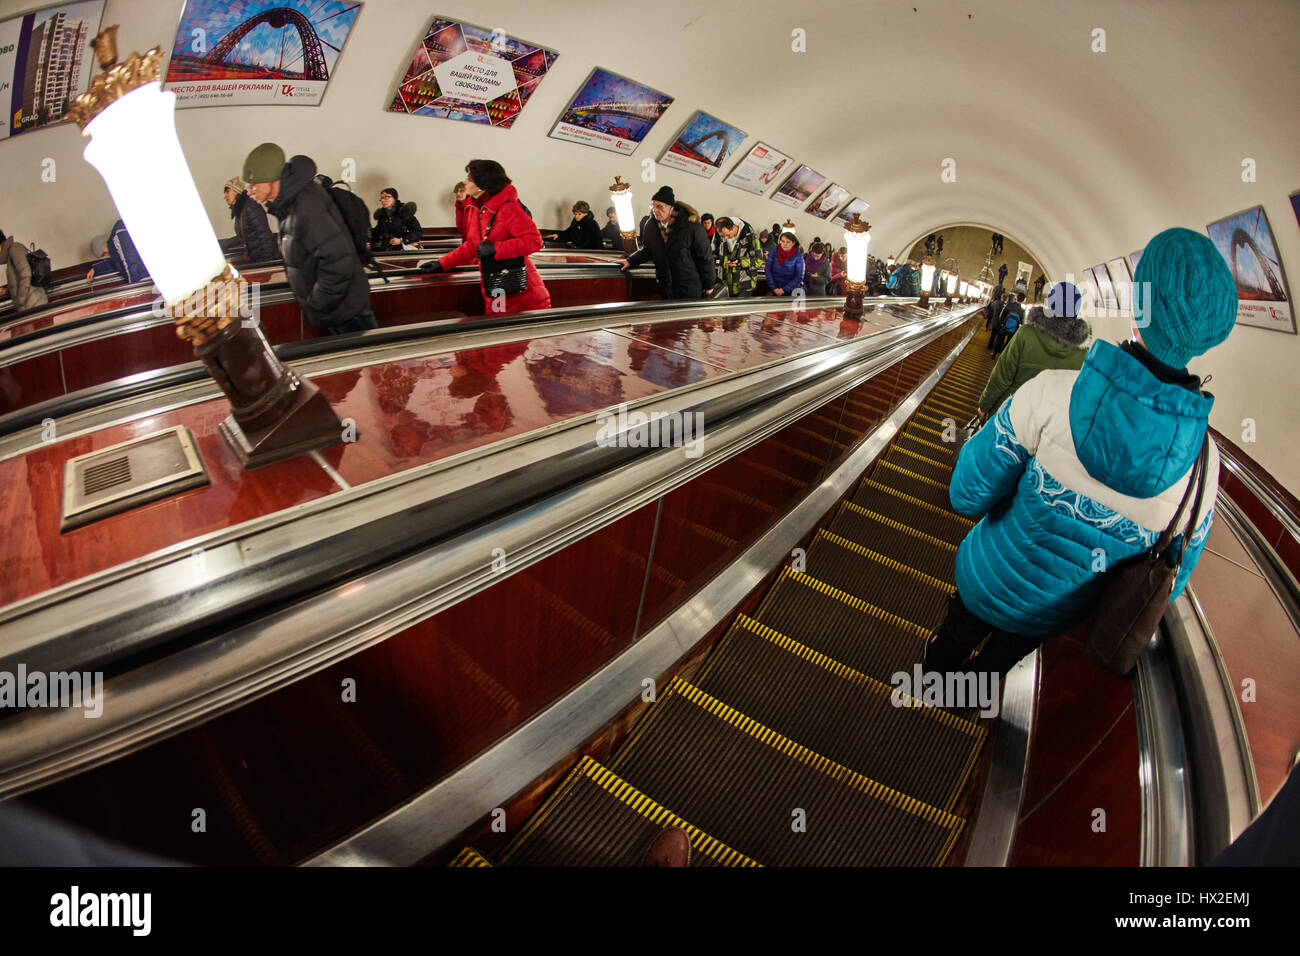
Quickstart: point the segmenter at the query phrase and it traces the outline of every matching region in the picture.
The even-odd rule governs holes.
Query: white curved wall
[[[359,191],[370,201],[389,183],[419,203],[426,224],[451,223],[448,189],[474,155],[500,159],[543,225],[567,221],[567,206],[580,197],[602,210],[615,173],[634,183],[642,205],[653,187],[640,183],[641,159],[656,158],[695,109],[705,109],[817,169],[870,202],[874,250],[886,253],[943,222],[985,223],[1025,243],[1054,277],[1139,249],[1157,231],[1177,224],[1203,232],[1205,223],[1253,205],[1265,206],[1292,282],[1300,281],[1300,233],[1286,196],[1300,186],[1296,91],[1300,44],[1300,6],[1290,0],[1091,0],[1086,4],[1056,0],[926,0],[865,4],[848,0],[801,5],[773,0],[599,4],[569,0],[417,4],[395,0],[367,0],[321,107],[208,108],[179,111],[179,135],[220,235],[231,234],[219,190],[252,146],[268,138],[313,157],[333,175],[344,157],[356,159]],[[435,11],[557,49],[560,59],[510,131],[383,112],[420,36]],[[0,142],[4,174],[0,226],[24,240],[35,237],[60,265],[83,258],[87,240],[116,218],[101,180],[80,158],[81,134],[69,125]],[[1300,490],[1300,446],[1290,435],[1298,420],[1293,382],[1300,359],[1300,337],[1242,327],[1192,369],[1214,375],[1215,426],[1240,441],[1242,418],[1255,419],[1258,443],[1245,446],[1285,484]],[[596,64],[671,93],[677,100],[631,158],[546,138],[546,134],[576,88]],[[702,211],[738,214],[760,226],[792,216],[804,238],[832,231],[814,218],[721,184],[665,169],[659,179]],[[171,45],[183,0],[108,0],[105,22],[119,24],[122,50]],[[41,182],[41,160],[57,160],[57,182]],[[1098,334],[1119,338],[1123,322],[1101,319]],[[1241,182],[1242,158],[1257,162],[1257,182]],[[1107,53],[1092,53],[1094,27],[1106,30]],[[943,159],[956,160],[956,182],[940,182]],[[791,52],[794,29],[805,30],[807,53]],[[0,1],[1,17],[33,6]]]

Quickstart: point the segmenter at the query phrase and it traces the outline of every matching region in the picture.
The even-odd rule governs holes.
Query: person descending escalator
[[[296,155],[286,161],[283,149],[273,143],[262,143],[246,157],[241,178],[249,184],[248,193],[253,200],[265,204],[279,222],[285,274],[301,310],[311,324],[331,335],[376,329],[378,323],[370,307],[369,288],[357,242],[328,190],[317,181],[316,162],[304,155]]]
[[[265,209],[246,195],[248,185],[238,177],[234,177],[225,184],[223,195],[229,207],[237,237],[249,262],[257,263],[278,260],[281,256],[275,234],[271,231]]]
[[[664,185],[652,197],[652,219],[645,224],[642,231],[642,248],[622,262],[619,270],[625,270],[653,260],[662,300],[699,299],[712,293],[717,283],[712,248],[695,210],[690,206],[677,200],[670,186]]]
[[[414,202],[401,202],[396,188],[390,186],[381,191],[379,199],[381,205],[373,214],[376,225],[372,228],[369,245],[374,252],[386,251],[390,252],[417,248],[423,236],[423,230],[416,216],[417,208]]]
[[[444,256],[421,263],[420,270],[427,274],[440,273],[459,265],[474,262],[480,265],[481,289],[487,315],[551,308],[550,296],[531,260],[531,255],[543,249],[542,238],[535,223],[520,200],[516,189],[500,164],[492,160],[473,159],[466,165],[466,183],[469,207],[465,219],[466,238],[462,244]]]
[[[999,357],[978,403],[977,415],[982,423],[1025,383],[1046,369],[1080,369],[1085,355],[1084,344],[1092,333],[1088,322],[1079,317],[1082,300],[1081,293],[1072,283],[1061,282],[1051,288],[1045,306],[1035,306],[1029,310],[1022,330],[1015,335]]]
[[[569,226],[561,232],[548,234],[542,238],[564,242],[574,249],[587,250],[597,250],[603,248],[603,238],[600,228],[595,221],[589,204],[584,201],[577,201],[572,208],[572,220]]]
[[[1044,641],[1071,629],[1091,613],[1105,614],[1107,608],[1095,607],[1110,570],[1148,553],[1166,528],[1174,527],[1172,554],[1185,547],[1169,601],[1177,597],[1196,566],[1213,521],[1219,455],[1206,430],[1214,399],[1185,365],[1229,337],[1237,316],[1237,290],[1220,252],[1206,236],[1178,227],[1159,233],[1145,246],[1135,278],[1136,287],[1150,290],[1136,306],[1133,338],[1119,345],[1096,340],[1078,371],[1047,369],[1025,383],[960,450],[950,484],[951,504],[961,514],[981,518],[959,545],[955,567],[956,592],[951,596],[946,618],[930,638],[922,665],[929,672],[1002,674]],[[1198,509],[1188,486],[1204,455],[1204,483]]]

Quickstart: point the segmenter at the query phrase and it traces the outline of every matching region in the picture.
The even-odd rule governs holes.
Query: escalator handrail
[[[755,310],[752,299],[728,300],[686,300],[609,303],[542,310],[445,319],[383,327],[366,332],[306,339],[272,347],[279,360],[288,363],[356,348],[390,345],[472,331],[482,331],[604,314],[627,316],[699,309],[706,302],[720,314]],[[42,425],[48,419],[57,420],[89,409],[201,381],[208,375],[201,362],[195,361],[127,376],[0,415],[0,438]],[[842,297],[806,298],[805,307],[842,305]],[[906,308],[907,301],[885,298],[882,303]],[[774,299],[772,308],[779,307]]]
[[[244,526],[178,545],[156,559],[40,596],[6,627],[11,644],[32,667],[68,671],[87,645],[67,626],[94,631],[96,647],[109,646],[133,666],[109,679],[116,705],[90,728],[60,709],[25,713],[0,724],[0,795],[9,795],[72,773],[180,728],[182,707],[151,690],[149,674],[166,673],[204,701],[188,722],[268,692],[279,682],[320,669],[502,579],[480,560],[485,540],[511,554],[511,572],[531,565],[745,449],[968,320],[976,307],[964,307],[857,339],[832,343],[769,367],[736,373],[636,403],[644,410],[688,413],[703,409],[710,423],[710,446],[697,458],[685,458],[680,448],[609,447],[595,440],[595,415],[584,416],[567,429],[526,437],[526,442],[429,466],[377,487],[365,486],[268,523],[260,540]],[[191,568],[182,567],[195,545],[202,545],[214,572],[205,587],[195,587]],[[169,670],[201,657],[204,681]],[[227,652],[226,667],[248,668],[238,679],[215,674]],[[141,645],[158,636],[149,661],[141,664]]]
[[[119,324],[156,319],[153,324],[162,325],[172,320],[167,316],[154,316],[152,298],[149,303],[132,304],[32,330],[9,339],[0,340],[0,359],[10,358],[10,353],[51,337],[114,323]],[[366,273],[371,292],[380,291],[394,279],[418,279],[435,283],[442,281],[421,272],[415,267],[384,270],[382,276]],[[564,272],[578,273],[589,270],[600,275],[616,269],[616,263],[542,263],[538,267],[543,277]],[[258,295],[272,305],[296,301],[287,280],[258,283]],[[89,299],[106,295],[116,296],[124,291],[130,294],[147,292],[154,286],[149,282],[120,287],[107,292],[99,292],[83,298]],[[477,265],[458,267],[441,274],[449,276],[466,277],[479,274]],[[30,312],[16,318],[15,322],[24,322],[39,316],[39,312]],[[76,305],[79,300],[57,303],[58,308]],[[644,267],[632,273],[643,276],[653,267]],[[59,349],[79,343],[60,343]],[[103,335],[86,337],[90,341]],[[32,356],[20,355],[19,361]]]

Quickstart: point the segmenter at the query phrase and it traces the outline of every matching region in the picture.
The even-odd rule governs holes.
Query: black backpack
[[[52,273],[51,260],[43,250],[34,248],[26,254],[31,276],[30,281],[32,285],[48,289],[52,282]]]
[[[370,229],[370,213],[364,201],[353,193],[346,185],[336,184],[326,175],[320,174],[316,178],[330,196],[352,239],[356,250],[364,266],[373,268],[387,284],[388,280],[369,247]]]

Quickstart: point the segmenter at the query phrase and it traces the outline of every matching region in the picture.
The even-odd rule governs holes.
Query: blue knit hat
[[[1235,282],[1221,254],[1208,237],[1184,228],[1172,228],[1157,234],[1143,250],[1134,279],[1134,310],[1139,322],[1143,345],[1159,360],[1175,368],[1184,368],[1190,360],[1225,340],[1234,327],[1238,305]]]
[[[1053,285],[1047,295],[1043,313],[1050,317],[1077,318],[1081,307],[1082,299],[1082,294],[1073,283],[1062,281]]]

